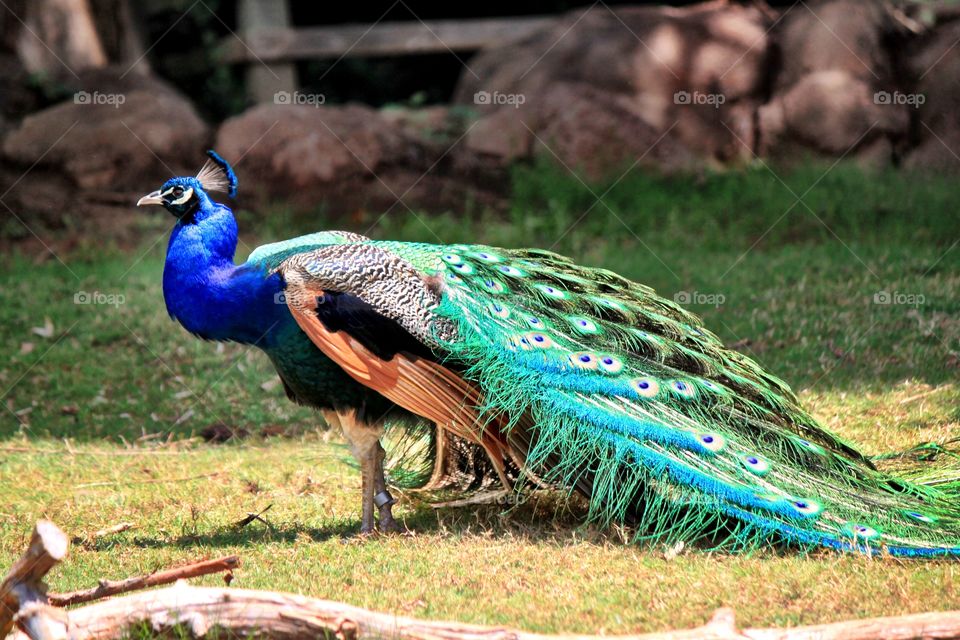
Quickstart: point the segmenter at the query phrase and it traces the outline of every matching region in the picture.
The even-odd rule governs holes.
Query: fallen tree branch
[[[81,592],[47,596],[41,580],[67,553],[67,536],[49,521],[39,521],[28,549],[0,585],[0,639],[16,624],[19,629],[7,640],[118,640],[145,628],[157,634],[187,631],[192,638],[235,636],[288,640],[323,637],[344,640],[614,640],[865,640],[960,639],[960,611],[867,619],[792,628],[737,629],[733,609],[719,609],[708,623],[697,628],[627,636],[545,635],[505,628],[421,620],[375,612],[345,604],[276,592],[188,586],[181,578],[235,568],[236,556],[200,563],[117,582],[103,582],[96,588]],[[163,584],[177,579],[174,587],[119,597],[67,611],[50,606],[84,602],[135,589]]]
[[[239,556],[233,555],[217,559],[197,562],[171,569],[159,571],[150,574],[114,581],[101,580],[97,587],[65,593],[51,593],[46,596],[52,606],[63,607],[90,602],[118,594],[173,583],[179,580],[222,572],[230,572],[239,565]]]
[[[74,536],[71,541],[73,544],[81,544],[90,543],[99,539],[127,531],[135,527],[134,523],[125,522],[101,529],[85,536]]]
[[[68,541],[66,535],[52,522],[41,520],[36,525],[28,548],[23,555],[12,567],[0,585],[0,638],[4,638],[16,623],[32,637],[50,639],[67,637],[67,628],[64,614],[48,605],[42,580],[46,573],[67,555]]]
[[[706,625],[697,628],[627,636],[545,635],[505,628],[420,620],[371,611],[340,603],[274,592],[191,586],[179,581],[174,587],[116,598],[70,611],[71,640],[107,640],[124,638],[133,627],[145,627],[159,634],[176,629],[187,631],[193,638],[237,636],[287,640],[324,637],[348,640],[573,640],[899,640],[960,638],[960,612],[932,613],[852,621],[784,629],[773,628],[738,630],[732,609],[720,609]],[[37,636],[17,634],[10,640],[42,640]]]

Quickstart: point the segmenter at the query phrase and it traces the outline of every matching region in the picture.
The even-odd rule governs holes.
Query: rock
[[[468,130],[464,144],[466,148],[477,154],[494,157],[499,163],[506,164],[518,159],[529,157],[533,149],[534,133],[523,119],[523,115],[511,109],[498,109],[476,120]],[[529,120],[533,121],[534,117],[530,115]]]
[[[907,144],[911,125],[911,116],[907,107],[887,98],[896,91],[896,76],[887,42],[895,28],[888,12],[880,3],[866,3],[855,0],[821,0],[807,4],[801,3],[787,9],[775,33],[782,65],[773,83],[773,95],[758,111],[759,154],[783,159],[821,155],[834,158],[847,156],[869,166],[890,165]]]
[[[697,156],[707,162],[739,160],[752,157],[753,115],[766,81],[768,19],[756,9],[722,3],[708,3],[681,8],[659,7],[594,8],[565,15],[555,24],[515,42],[480,53],[468,63],[475,73],[463,73],[454,101],[473,108],[480,118],[467,137],[470,150],[510,161],[543,150],[543,135],[553,136],[565,162],[586,168],[590,175],[627,165],[649,151],[649,158],[666,160],[666,169],[689,165]],[[662,145],[679,152],[677,156],[655,152]],[[663,135],[664,139],[651,150],[651,144]]]
[[[74,186],[87,191],[117,191],[144,188],[144,183],[153,184],[175,171],[195,171],[197,160],[208,142],[208,129],[188,101],[168,92],[137,89],[128,93],[87,92],[68,102],[64,102],[27,117],[3,142],[2,152],[6,160],[28,167],[37,163],[70,179]]]
[[[845,72],[848,76],[879,86],[890,83],[892,77],[891,58],[884,44],[884,39],[894,28],[882,3],[857,0],[820,0],[812,2],[796,4],[789,8],[783,17],[777,36],[783,66],[777,77],[776,84],[778,88],[792,87],[809,73],[830,70]]]
[[[923,39],[909,57],[909,69],[912,77],[917,79],[916,88],[912,94],[914,103],[922,101],[916,109],[917,126],[915,130],[919,138],[919,145],[910,152],[904,162],[907,167],[913,169],[931,169],[956,173],[960,172],[960,116],[957,109],[960,99],[960,52],[956,44],[960,39],[960,23],[952,22],[943,25]]]
[[[188,101],[158,79],[123,73],[118,68],[80,73],[73,85],[60,87],[71,98],[27,116],[9,127],[0,144],[0,184],[11,185],[2,200],[32,229],[59,228],[68,220],[83,229],[86,238],[100,238],[106,233],[122,244],[142,242],[135,202],[138,196],[155,188],[173,173],[191,174],[197,171],[209,142],[209,130]]]
[[[463,118],[458,116],[450,107],[443,105],[432,105],[420,108],[414,108],[395,106],[385,107],[379,111],[380,115],[387,124],[402,129],[408,136],[425,140],[443,141],[462,132]]]
[[[776,96],[759,109],[759,127],[762,141],[761,156],[788,156],[795,153],[797,146],[832,156],[842,156],[868,146],[878,139],[896,140],[905,136],[909,128],[909,115],[901,105],[885,104],[877,100],[874,88],[867,82],[841,69],[808,73],[792,86]],[[874,147],[870,155],[875,157],[877,152]]]
[[[528,143],[527,155],[537,154],[556,159],[560,164],[593,180],[619,176],[633,165],[667,171],[694,168],[697,164],[696,157],[677,140],[660,132],[634,113],[626,98],[582,83],[558,83],[548,88],[526,113],[530,121],[520,120],[528,136],[516,136],[515,141],[524,140]],[[486,119],[500,119],[505,110],[499,110]]]
[[[361,105],[326,105],[314,107],[303,105],[260,105],[224,122],[217,135],[217,150],[227,158],[243,158],[236,166],[241,176],[241,192],[244,202],[260,207],[273,200],[281,200],[296,210],[309,211],[327,208],[335,215],[361,214],[363,210],[408,212],[408,207],[432,209],[461,208],[468,193],[480,203],[493,203],[499,197],[463,179],[450,147],[457,139],[449,142],[416,136],[413,123],[418,117],[407,113],[402,120]],[[437,119],[437,111],[424,119]]]

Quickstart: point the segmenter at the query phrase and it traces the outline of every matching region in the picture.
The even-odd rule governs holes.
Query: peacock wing
[[[402,407],[483,448],[502,483],[508,485],[507,466],[511,462],[508,448],[496,430],[484,429],[489,420],[478,408],[481,403],[479,389],[439,362],[432,348],[436,338],[453,339],[453,324],[437,320],[429,311],[439,304],[439,281],[426,278],[410,264],[395,254],[369,243],[324,246],[292,255],[282,262],[278,270],[285,280],[286,301],[294,318],[313,343],[357,381],[375,390]]]

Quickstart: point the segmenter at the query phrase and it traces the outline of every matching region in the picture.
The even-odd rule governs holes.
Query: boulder
[[[878,139],[888,140],[886,163],[891,160],[891,141],[902,138],[909,129],[909,115],[904,106],[880,100],[871,84],[843,70],[828,70],[806,74],[795,84],[779,93],[759,109],[759,126],[762,136],[761,155],[773,157],[794,155],[799,148],[829,156],[857,155],[860,148],[870,149],[870,157],[876,157],[877,151],[873,144]]]
[[[646,154],[666,169],[689,166],[697,157],[710,164],[752,157],[753,114],[766,82],[769,19],[757,9],[717,2],[682,8],[660,7],[593,8],[565,15],[555,24],[512,43],[485,51],[469,61],[471,71],[463,73],[454,100],[475,110],[479,120],[468,135],[467,146],[472,151],[511,160],[544,151],[544,135],[555,141],[554,153],[571,166],[583,167],[592,176],[622,168]],[[656,151],[662,144],[670,153]]]
[[[821,0],[810,3],[800,3],[787,9],[775,33],[781,64],[773,85],[773,95],[758,111],[759,154],[784,159],[820,155],[830,158],[848,156],[868,166],[890,165],[907,145],[911,126],[910,108],[895,99],[899,94],[898,79],[887,44],[895,27],[886,8],[880,4],[855,0]]]
[[[921,170],[930,169],[955,173],[960,172],[960,113],[956,107],[960,102],[960,50],[956,44],[960,39],[960,21],[945,24],[926,36],[909,55],[909,69],[912,76],[917,79],[913,95],[921,101],[916,110],[918,145],[906,157],[905,164],[908,168]]]
[[[511,141],[515,143],[525,142],[524,155],[540,155],[554,159],[568,169],[595,181],[618,176],[632,166],[667,171],[695,168],[698,164],[696,157],[677,139],[657,130],[634,112],[627,98],[582,83],[562,82],[551,86],[526,111],[520,123],[526,136],[519,132]],[[503,109],[480,121],[503,118]],[[486,131],[473,129],[468,136],[482,138]],[[483,140],[467,143],[471,149],[483,148]],[[515,119],[508,125],[516,128]]]
[[[892,78],[891,57],[883,41],[894,29],[888,13],[882,3],[857,0],[818,0],[810,2],[794,4],[786,10],[776,32],[782,67],[776,77],[776,87],[781,88],[792,87],[809,73],[832,70],[845,72],[849,76],[870,84],[888,84]]]
[[[140,190],[178,171],[196,171],[197,160],[208,142],[208,129],[188,101],[169,92],[137,89],[127,92],[109,93],[96,90],[77,93],[74,98],[26,117],[3,141],[2,152],[6,161],[26,168],[37,165],[43,170],[56,172],[68,178],[73,186],[82,191],[116,192],[129,189]]]
[[[437,111],[420,120],[415,114],[383,114],[367,106],[351,105],[260,105],[224,122],[217,134],[217,150],[226,157],[236,159],[244,202],[257,208],[278,199],[299,212],[326,209],[335,215],[356,214],[365,210],[408,212],[408,207],[435,210],[461,207],[468,194],[480,203],[493,203],[500,195],[463,179],[451,146],[457,142],[425,125],[423,120],[441,122]]]
[[[62,227],[69,220],[87,230],[87,237],[101,237],[105,231],[119,243],[141,242],[135,206],[137,196],[155,188],[173,174],[192,174],[198,169],[204,149],[209,146],[209,130],[188,101],[158,81],[140,78],[125,82],[112,73],[112,86],[105,83],[100,71],[84,84],[85,73],[80,76],[81,89],[68,100],[29,115],[10,127],[0,143],[0,184],[10,185],[2,201],[34,229]]]

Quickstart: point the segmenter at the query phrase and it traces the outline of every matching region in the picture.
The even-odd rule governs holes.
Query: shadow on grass
[[[415,499],[413,509],[399,514],[398,519],[406,528],[409,535],[475,536],[509,537],[531,543],[562,545],[586,541],[600,544],[617,540],[626,542],[631,534],[595,527],[587,523],[586,503],[578,496],[569,496],[557,491],[534,491],[528,500],[508,510],[496,505],[476,505],[436,508],[424,500]],[[362,540],[358,508],[358,516],[331,520],[321,526],[292,522],[267,525],[256,522],[242,528],[233,524],[216,526],[209,531],[169,537],[155,536],[137,536],[123,543],[143,548],[222,548],[251,547],[267,543],[291,544],[304,537],[317,544],[338,539],[346,543]],[[94,542],[89,549],[96,551],[107,551],[120,541]],[[407,535],[403,533],[377,534],[372,539],[388,538]]]

